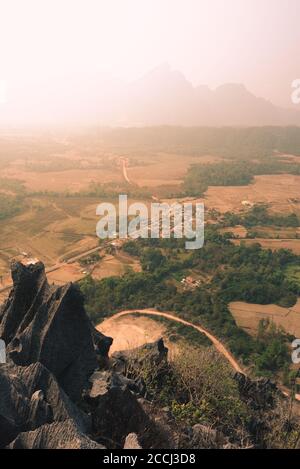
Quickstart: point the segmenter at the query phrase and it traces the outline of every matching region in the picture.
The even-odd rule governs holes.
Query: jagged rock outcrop
[[[109,351],[113,341],[112,337],[108,337],[103,334],[99,331],[95,329],[92,323],[90,321],[90,328],[92,336],[94,346],[100,366],[103,365],[107,365],[107,360]]]
[[[146,398],[152,398],[147,388],[140,370],[142,369],[150,371],[151,370],[156,370],[156,379],[158,381],[168,374],[169,370],[169,365],[167,360],[168,354],[168,348],[165,347],[163,339],[160,339],[152,343],[148,343],[134,349],[116,352],[112,354],[111,361],[111,366],[114,370],[125,374],[132,379],[131,390]]]
[[[18,374],[19,379],[23,382],[26,387],[27,391],[33,402],[46,402],[51,409],[52,421],[65,421],[71,418],[82,431],[90,431],[91,425],[91,421],[89,417],[74,404],[59,385],[53,374],[48,371],[41,363],[36,363],[26,367],[15,367]]]
[[[234,378],[238,384],[239,392],[241,397],[247,404],[250,407],[254,410],[264,410],[272,408],[274,406],[276,395],[278,395],[278,389],[275,383],[274,383],[268,379],[262,378],[256,380],[252,380],[248,377],[241,373],[236,373]]]
[[[276,400],[280,397],[280,392],[275,383],[274,383],[268,379],[263,378],[252,380],[248,377],[237,372],[234,377],[238,384],[238,387],[241,400],[245,402],[250,412],[251,417],[248,418],[247,428],[254,446],[260,448],[264,447],[265,434],[269,432],[273,424],[272,421],[268,415],[276,405]]]
[[[0,367],[0,425],[0,448],[5,446],[17,436],[24,426],[27,416],[30,412],[30,401],[24,385],[16,377],[12,380],[10,377],[5,365],[1,364]]]
[[[106,338],[99,333],[91,333],[91,325],[83,307],[83,298],[76,285],[68,284],[63,287],[50,287],[47,281],[43,263],[27,266],[17,263],[12,266],[13,288],[9,297],[1,310],[0,337],[6,341],[8,358],[18,365],[26,366],[38,362],[42,363],[57,379],[60,385],[73,400],[79,399],[89,377],[97,367],[97,352],[106,355],[112,339]]]
[[[7,300],[0,310],[0,336],[7,345],[7,364],[0,364],[0,447],[17,448],[102,448],[108,443],[110,447],[123,447],[128,434],[135,433],[142,441],[149,433],[149,428],[155,427],[137,399],[142,395],[144,383],[140,383],[110,369],[108,354],[112,339],[95,330],[84,309],[82,296],[78,288],[72,284],[61,287],[50,286],[47,281],[43,263],[26,266],[18,262],[12,265],[13,288]],[[161,340],[156,345],[149,347],[146,355],[152,357],[154,364],[167,354]]]
[[[118,447],[123,447],[125,436],[131,433],[136,433],[140,435],[144,435],[150,423],[147,415],[130,389],[132,382],[120,374],[112,371],[97,371],[90,377],[91,387],[85,396],[85,400],[92,407],[92,421],[93,431],[101,439],[108,439]]]
[[[167,362],[168,349],[169,348],[165,347],[163,339],[159,339],[158,341],[152,343],[148,343],[134,349],[116,352],[112,354],[112,366],[116,371],[124,372],[127,368],[129,363],[131,368],[139,367],[145,363],[147,363],[149,366],[158,367],[163,363]]]
[[[167,358],[168,350],[165,346],[162,338],[152,343],[148,343],[134,349],[116,352],[112,354],[112,358],[126,362],[127,360],[132,358],[133,354],[139,361],[147,359],[152,361],[153,365],[157,365]]]
[[[6,342],[7,364],[0,364],[0,447],[10,446],[15,448],[102,447],[87,437],[92,430],[92,420],[90,415],[81,410],[77,403],[82,403],[82,391],[89,386],[89,378],[95,370],[105,363],[112,340],[94,329],[84,309],[82,296],[78,288],[72,284],[61,287],[50,286],[47,281],[43,263],[26,266],[16,262],[12,267],[13,288],[7,300],[0,309],[0,337]]]
[[[68,420],[64,423],[58,422],[44,425],[34,431],[20,433],[16,439],[7,447],[10,449],[105,449],[105,447],[97,443],[81,432],[72,420]]]
[[[89,432],[91,428],[91,422],[89,417],[85,414],[74,404],[60,387],[55,378],[41,363],[36,363],[26,367],[21,367],[10,364],[0,366],[0,393],[1,397],[0,402],[0,447],[4,447],[9,443],[21,432],[25,432],[35,430],[45,424],[50,424],[54,422],[64,422],[70,419],[78,429],[83,432]]]

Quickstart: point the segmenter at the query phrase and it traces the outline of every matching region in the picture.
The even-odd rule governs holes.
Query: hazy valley
[[[12,133],[1,136],[0,223],[0,247],[1,301],[5,301],[11,288],[10,266],[13,261],[30,266],[42,261],[45,266],[49,283],[62,286],[70,282],[78,284],[85,298],[85,308],[90,318],[101,333],[114,338],[112,353],[132,349],[157,341],[162,335],[169,349],[169,358],[176,368],[189,346],[203,354],[221,353],[227,366],[252,378],[265,377],[276,381],[283,394],[295,396],[299,391],[295,383],[298,368],[291,364],[291,341],[299,336],[300,251],[300,134],[297,128],[258,128],[236,129],[154,127],[139,129],[92,129],[87,131],[50,134],[18,135]],[[96,237],[96,206],[103,201],[117,204],[119,193],[128,194],[129,202],[142,201],[148,206],[154,201],[205,202],[205,243],[202,249],[191,253],[184,248],[184,240],[164,239],[111,240],[101,241]],[[156,405],[169,407],[176,422],[219,425],[209,413],[198,414],[197,406],[170,395],[163,401],[155,394]]]

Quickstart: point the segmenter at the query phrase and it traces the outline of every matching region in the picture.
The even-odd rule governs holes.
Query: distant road
[[[128,175],[127,168],[128,160],[125,158],[120,158],[120,160],[122,164],[122,170],[124,178],[125,179],[127,183],[132,184],[131,180],[130,180]]]
[[[123,176],[127,183],[131,185],[135,184],[129,179],[127,168],[128,163],[128,159],[126,158],[120,157],[120,161],[122,164],[122,170]],[[151,196],[152,200],[159,203],[160,201],[158,197],[152,194]]]

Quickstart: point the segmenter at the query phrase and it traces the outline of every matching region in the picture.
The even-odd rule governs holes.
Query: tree
[[[166,257],[162,255],[161,251],[158,249],[149,248],[144,251],[142,256],[141,258],[141,262],[143,270],[146,271],[153,272],[160,267],[166,262]]]

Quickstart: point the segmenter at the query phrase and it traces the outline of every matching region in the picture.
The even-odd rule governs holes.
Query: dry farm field
[[[288,332],[298,338],[300,337],[300,298],[295,306],[290,308],[285,308],[275,305],[266,305],[252,304],[244,302],[232,302],[229,304],[229,308],[238,325],[250,334],[255,335],[257,331],[259,323],[262,319],[267,319],[279,326],[280,326]]]
[[[300,176],[287,174],[282,174],[278,175],[272,175],[256,176],[254,182],[246,186],[209,187],[205,195],[205,203],[208,209],[216,209],[222,213],[229,211],[235,211],[242,208],[242,201],[246,200],[255,203],[266,203],[272,211],[279,213],[294,213],[300,215]],[[298,198],[299,202],[295,202]]]
[[[258,238],[253,239],[241,239],[243,240],[235,239],[231,241],[237,245],[242,242],[246,244],[246,245],[250,245],[254,243],[259,243],[263,248],[272,250],[287,249],[292,250],[295,254],[300,255],[300,239],[278,239]],[[232,231],[231,229],[225,231]]]

